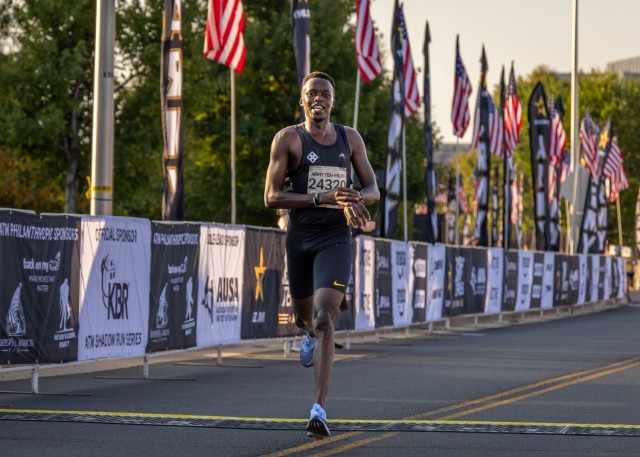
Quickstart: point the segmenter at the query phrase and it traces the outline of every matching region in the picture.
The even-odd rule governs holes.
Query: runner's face
[[[321,78],[312,78],[306,82],[303,88],[300,103],[303,106],[306,118],[318,122],[328,119],[334,103],[334,97],[333,88],[330,82]]]

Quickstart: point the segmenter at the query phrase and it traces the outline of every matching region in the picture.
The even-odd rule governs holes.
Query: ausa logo
[[[7,314],[6,325],[6,329],[8,336],[14,336],[18,337],[26,335],[26,322],[23,307],[20,299],[20,295],[22,287],[22,283],[19,283],[13,294]]]
[[[107,254],[103,259],[101,263],[101,281],[103,305],[108,310],[107,319],[128,319],[128,311],[129,283],[115,281],[116,277],[116,265],[113,259]]]

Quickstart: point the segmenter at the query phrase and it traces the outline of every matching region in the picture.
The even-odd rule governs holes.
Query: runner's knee
[[[315,321],[315,328],[316,332],[328,332],[334,330],[335,314],[331,309],[321,309],[317,314]]]

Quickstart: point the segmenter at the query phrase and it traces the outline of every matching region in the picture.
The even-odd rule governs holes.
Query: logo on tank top
[[[312,163],[316,163],[315,162],[318,158],[318,157],[314,151],[311,151],[307,156],[306,158]]]

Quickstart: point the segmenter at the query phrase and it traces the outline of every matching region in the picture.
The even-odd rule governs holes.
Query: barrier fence
[[[274,229],[211,223],[167,223],[135,218],[29,214],[7,209],[0,211],[0,364],[26,363],[58,363],[142,355],[154,352],[241,342],[245,340],[298,336],[291,305],[285,251],[285,232]],[[350,306],[338,316],[337,330],[369,330],[385,327],[400,327],[465,314],[490,314],[626,298],[625,258],[600,255],[570,255],[542,252],[473,248],[385,240],[359,235],[353,240],[354,269],[346,295]]]

